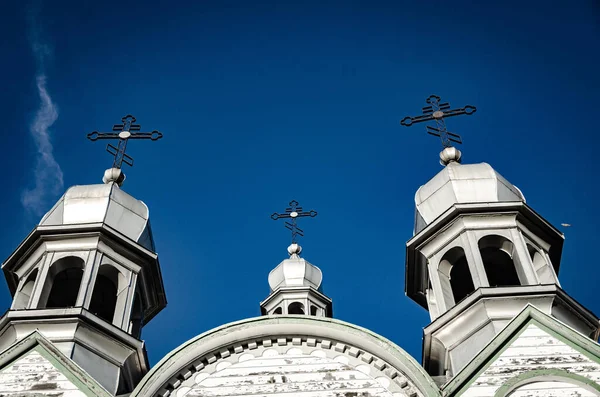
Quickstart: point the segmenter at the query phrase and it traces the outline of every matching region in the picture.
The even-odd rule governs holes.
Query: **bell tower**
[[[75,186],[68,189],[53,207],[3,264],[2,268],[13,299],[11,307],[0,321],[0,351],[36,330],[43,335],[68,357],[74,361],[113,395],[131,392],[149,368],[145,346],[141,338],[142,328],[166,306],[166,298],[158,259],[151,230],[148,206],[120,189],[124,176],[119,163],[116,168],[109,169],[104,173],[103,184]]]
[[[459,372],[485,346],[529,303],[596,340],[599,327],[598,318],[579,304],[561,289],[558,277],[564,237],[559,231],[528,205],[522,192],[503,177],[487,163],[461,165],[461,152],[449,145],[450,141],[460,143],[458,135],[452,133],[439,157],[444,169],[416,191],[414,236],[406,243],[405,291],[408,296],[428,311],[432,322],[424,329],[423,366],[439,383],[444,383]],[[445,114],[437,102],[431,118],[443,118]],[[443,124],[434,135],[447,133]]]

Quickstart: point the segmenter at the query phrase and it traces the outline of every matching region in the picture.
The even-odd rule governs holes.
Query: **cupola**
[[[69,188],[2,266],[14,302],[0,324],[0,351],[36,330],[52,342],[67,356],[78,364],[112,394],[130,393],[149,367],[144,343],[140,340],[142,327],[166,306],[166,297],[152,234],[147,206],[119,188],[123,178],[121,169],[109,169],[105,175],[104,184],[74,186]]]
[[[300,256],[302,249],[300,245],[293,243],[288,248],[289,258],[284,260],[269,273],[268,280],[271,294],[261,303],[261,314],[301,314],[326,317],[332,317],[332,301],[323,293],[321,288],[323,276],[321,270]]]
[[[414,236],[407,242],[405,294],[429,311],[432,322],[424,329],[423,365],[432,376],[439,377],[441,382],[456,374],[515,316],[527,305],[531,304],[565,322],[586,335],[595,335],[598,329],[598,320],[593,314],[580,306],[560,288],[558,274],[564,237],[561,233],[529,206],[520,190],[503,177],[487,163],[461,165],[461,153],[456,148],[446,147],[439,156],[444,169],[418,189],[415,198],[415,215]]]

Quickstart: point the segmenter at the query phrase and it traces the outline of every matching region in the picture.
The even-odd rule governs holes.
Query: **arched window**
[[[511,241],[504,237],[496,235],[491,235],[483,237],[479,240],[478,244],[489,285],[492,287],[511,286],[521,285],[515,266],[513,259],[514,251],[514,246]]]
[[[15,302],[13,308],[16,310],[29,308],[28,307],[29,302],[38,273],[38,269],[34,269],[29,275],[26,280],[21,289],[17,293],[15,298]]]
[[[444,294],[449,294],[451,290],[454,303],[458,303],[473,292],[475,290],[473,281],[464,251],[461,247],[454,247],[445,253],[440,262],[439,271],[441,277],[442,287],[445,289]]]
[[[528,251],[535,271],[541,284],[554,284],[555,281],[552,270],[544,258],[544,257],[540,251],[531,245],[527,244]]]
[[[84,261],[78,257],[66,257],[60,259],[51,265],[46,282],[43,288],[39,308],[66,308],[75,306],[83,275]]]
[[[282,309],[283,308],[279,307],[274,310],[273,314],[280,315],[282,314]]]
[[[89,311],[106,321],[112,323],[117,303],[117,294],[119,283],[119,271],[111,265],[104,264],[100,266],[97,274],[89,309]]]
[[[288,307],[288,314],[305,314],[304,307],[304,306],[302,303],[298,302],[292,302]]]
[[[316,306],[312,305],[311,304],[310,310],[310,314],[314,316],[316,316],[318,312],[318,308]]]

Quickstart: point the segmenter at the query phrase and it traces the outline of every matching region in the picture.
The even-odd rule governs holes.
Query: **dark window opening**
[[[521,285],[513,260],[513,253],[514,245],[507,239],[500,236],[493,235],[484,237],[479,241],[479,246],[480,252],[490,287],[516,286]]]
[[[318,311],[318,308],[315,306],[311,306],[310,309],[310,314],[314,316],[316,316]]]
[[[455,305],[456,304],[472,293],[475,290],[473,281],[465,254],[464,250],[460,247],[454,247],[446,252],[443,256],[441,260],[438,268],[441,276],[444,276],[448,279]]]
[[[47,301],[46,308],[58,308],[75,307],[79,290],[83,274],[83,269],[79,268],[68,268],[56,274],[53,280],[51,289]]]
[[[116,298],[117,288],[108,277],[99,274],[96,279],[93,293],[90,305],[90,311],[97,316],[108,322],[112,322],[116,306],[117,296]]]
[[[469,267],[463,251],[462,256],[461,256],[455,260],[455,261],[450,272],[450,280],[453,296],[455,303],[458,303],[472,293],[475,289]]]
[[[89,308],[90,312],[110,323],[112,323],[116,308],[117,302],[118,280],[119,272],[113,267],[109,265],[102,265],[99,269],[95,282],[92,296]]]
[[[275,309],[273,313],[273,314],[277,314],[278,315],[282,314],[282,309],[283,308],[279,307]]]
[[[288,307],[288,314],[305,314],[304,310],[304,306],[302,303],[298,302],[292,302]]]

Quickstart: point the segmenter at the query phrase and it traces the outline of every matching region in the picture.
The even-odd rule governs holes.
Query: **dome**
[[[453,161],[428,182],[417,190],[415,197],[416,210],[415,233],[418,233],[455,204],[478,203],[511,202],[518,201],[525,202],[525,198],[519,189],[500,175],[487,163],[461,165],[460,163]]]
[[[322,273],[320,269],[297,255],[292,255],[290,258],[283,261],[269,273],[268,280],[271,290],[274,291],[282,287],[312,287],[320,291],[322,280]]]
[[[142,201],[138,200],[121,190],[116,183],[111,182],[107,184],[81,185],[70,187],[49,212],[40,220],[40,226],[74,225],[96,223],[104,223],[137,243],[154,252],[155,250],[149,219],[149,209]]]

